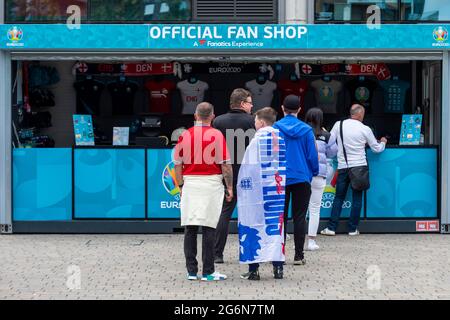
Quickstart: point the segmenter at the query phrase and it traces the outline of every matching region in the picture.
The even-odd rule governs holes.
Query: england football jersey
[[[184,80],[177,84],[177,88],[180,90],[183,107],[182,112],[184,114],[195,114],[196,106],[203,101],[206,92],[209,88],[208,83],[201,81],[197,81],[194,83],[189,82],[188,80]]]

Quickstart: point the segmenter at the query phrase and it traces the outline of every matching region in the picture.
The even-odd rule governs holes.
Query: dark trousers
[[[348,188],[350,184],[350,179],[348,173],[348,169],[342,169],[338,171],[338,176],[336,184],[336,193],[335,198],[333,204],[331,215],[328,225],[328,230],[336,231],[342,209],[342,206],[346,196]],[[354,232],[357,228],[359,223],[361,210],[362,206],[362,201],[363,191],[356,191],[352,189],[352,205],[350,217],[349,222],[349,232]]]
[[[198,270],[198,263],[196,258],[197,254],[197,235],[199,226],[185,226],[184,251],[186,260],[186,264],[187,270],[189,274],[197,274]],[[203,226],[202,227],[202,252],[203,274],[206,275],[214,273],[214,245],[215,229]]]
[[[292,214],[294,225],[295,258],[304,259],[304,251],[303,251],[307,226],[306,219],[311,193],[311,185],[305,181],[304,183],[300,183],[286,186],[286,198],[284,211],[285,233],[285,241],[286,239],[288,214],[291,197],[292,197]]]
[[[231,202],[227,202],[225,198],[224,200],[221,215],[216,229],[215,244],[215,256],[219,258],[223,258],[223,254],[227,240],[228,235],[229,231],[229,223],[233,212],[236,206],[237,202],[237,195],[236,182],[233,182],[233,190],[234,196]]]
[[[252,263],[254,264],[249,264],[249,272],[253,272],[259,269],[259,263]],[[281,261],[273,261],[272,263],[274,267],[281,267],[282,270],[283,268],[283,262]]]

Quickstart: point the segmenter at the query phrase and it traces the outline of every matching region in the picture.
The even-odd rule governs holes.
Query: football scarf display
[[[304,76],[311,76],[334,75],[371,75],[376,76],[378,80],[385,80],[390,78],[391,74],[389,69],[386,64],[382,63],[364,64],[308,64],[296,63],[295,67],[297,75]]]
[[[78,62],[73,66],[74,74],[77,75],[116,75],[135,76],[158,75],[168,75],[178,73],[179,64],[169,63],[117,63],[113,64],[103,63],[90,63]],[[176,65],[177,70],[173,69]]]

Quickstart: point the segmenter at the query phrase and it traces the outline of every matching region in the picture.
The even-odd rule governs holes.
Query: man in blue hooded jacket
[[[313,176],[316,176],[319,172],[318,152],[316,147],[314,134],[311,127],[297,118],[297,116],[300,111],[300,97],[293,95],[289,95],[284,99],[282,107],[285,117],[272,126],[280,131],[280,135],[284,138],[287,152],[286,157],[287,162],[286,183],[286,197],[284,215],[285,231],[287,226],[288,213],[290,201],[292,196],[292,213],[294,224],[294,236],[295,248],[294,265],[304,265],[306,262],[303,251],[307,226],[306,221],[306,216],[311,193],[311,183]]]

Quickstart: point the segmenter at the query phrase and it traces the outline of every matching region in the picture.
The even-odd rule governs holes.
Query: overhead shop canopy
[[[14,60],[69,60],[92,61],[137,61],[166,62],[170,61],[191,62],[244,62],[293,62],[302,61],[307,62],[378,61],[442,60],[443,52],[450,49],[449,25],[384,25],[378,29],[363,25],[194,25],[128,25],[84,25],[79,29],[71,29],[64,25],[0,25],[0,49],[10,51]],[[408,39],[399,39],[399,35],[408,35]]]

